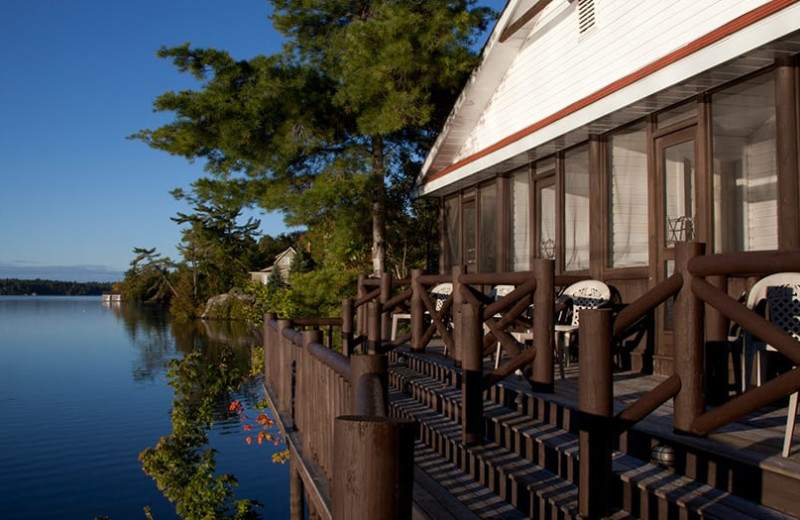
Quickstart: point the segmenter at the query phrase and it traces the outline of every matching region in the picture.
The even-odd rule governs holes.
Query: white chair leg
[[[392,341],[396,339],[399,319],[398,315],[394,314],[392,317],[391,338]]]
[[[798,405],[798,392],[794,392],[790,397],[789,407],[787,414],[787,423],[782,454],[784,457],[788,457],[794,432]]]
[[[496,351],[495,362],[494,366],[495,370],[499,367],[500,358],[502,351],[502,347],[500,342],[498,342]]]

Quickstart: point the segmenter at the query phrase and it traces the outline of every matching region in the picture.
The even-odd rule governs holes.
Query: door
[[[696,127],[692,126],[688,128],[659,137],[655,139],[656,162],[656,187],[657,191],[655,223],[656,257],[656,280],[660,282],[673,274],[675,255],[675,243],[696,239],[698,222],[697,191],[698,183],[696,153]],[[669,300],[657,317],[660,354],[672,356],[673,300]]]

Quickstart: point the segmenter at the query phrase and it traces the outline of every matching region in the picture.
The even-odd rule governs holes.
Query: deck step
[[[472,478],[479,484],[510,504],[525,516],[544,519],[555,518],[573,518],[577,516],[577,489],[575,485],[505,449],[496,443],[488,442],[480,446],[468,447],[461,443],[461,426],[397,390],[390,390],[390,403],[393,415],[416,420],[420,426],[419,439]]]
[[[393,387],[392,404],[395,412],[420,421],[420,437],[439,453],[475,476],[477,481],[536,518],[571,518],[577,515],[578,440],[576,434],[554,425],[552,420],[536,419],[488,399],[484,399],[484,411],[487,423],[487,443],[479,447],[462,447],[460,426],[461,392],[444,381],[457,379],[456,369],[437,363],[430,369],[423,368],[424,361],[391,365],[389,385]],[[630,514],[643,518],[716,518],[785,520],[793,518],[711,486],[616,450],[613,455],[613,486],[622,491],[618,515]],[[484,396],[507,401],[501,392],[487,392]]]

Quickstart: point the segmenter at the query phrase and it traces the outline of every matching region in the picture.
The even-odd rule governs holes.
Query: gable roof
[[[429,151],[417,181],[418,195],[442,196],[527,164],[539,158],[584,141],[592,134],[601,134],[694,96],[731,80],[772,65],[777,56],[800,52],[800,0],[765,0],[759,5],[741,4],[738,11],[729,10],[716,26],[707,27],[709,32],[693,32],[693,40],[677,41],[675,47],[663,54],[651,54],[649,60],[604,83],[597,83],[594,91],[569,99],[549,111],[539,112],[519,126],[475,148],[470,141],[505,80],[517,65],[515,61],[537,29],[536,25],[542,20],[544,30],[551,25],[550,14],[572,12],[578,2],[571,0],[510,0],[484,47],[481,61],[462,91],[433,147]],[[534,81],[547,81],[546,77]]]

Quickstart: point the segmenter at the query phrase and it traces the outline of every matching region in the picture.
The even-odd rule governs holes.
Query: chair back
[[[576,326],[579,325],[579,311],[582,309],[592,309],[601,307],[609,303],[611,299],[611,291],[608,285],[598,280],[584,280],[571,285],[563,292],[563,296],[570,298],[572,302],[571,324]]]
[[[752,308],[765,298],[767,302],[767,311],[770,321],[800,341],[800,273],[777,273],[761,279],[753,287],[748,297],[748,307]]]
[[[452,293],[453,288],[452,283],[442,283],[434,286],[430,293],[431,299],[435,309],[438,312],[443,306],[447,299]]]

